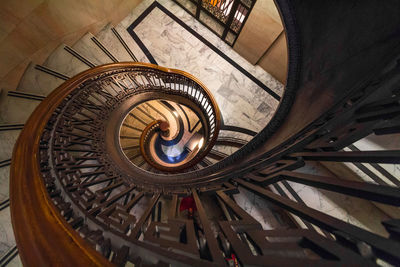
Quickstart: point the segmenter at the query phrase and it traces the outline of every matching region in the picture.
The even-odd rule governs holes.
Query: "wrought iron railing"
[[[191,1],[183,0],[174,0],[175,2],[198,20],[209,29],[230,45],[233,46],[251,11],[256,1],[257,0],[189,0]]]
[[[275,264],[287,264],[301,259],[304,264],[315,264],[323,262],[370,265],[375,258],[392,263],[398,262],[399,243],[395,240],[398,224],[396,220],[383,222],[391,238],[383,237],[308,207],[304,203],[287,199],[277,183],[282,182],[289,192],[293,190],[287,180],[327,190],[395,206],[400,206],[399,188],[339,180],[335,178],[294,172],[308,161],[370,162],[379,163],[400,163],[399,151],[344,152],[340,150],[372,132],[386,133],[385,129],[397,129],[400,113],[398,89],[390,86],[378,91],[369,88],[351,95],[304,129],[276,147],[264,152],[260,156],[226,168],[222,168],[238,154],[252,146],[252,141],[232,156],[212,166],[192,173],[167,175],[158,174],[146,175],[137,170],[133,172],[112,156],[108,158],[113,152],[107,148],[107,138],[102,137],[101,132],[107,133],[110,129],[106,122],[113,121],[100,103],[110,108],[112,112],[121,113],[117,106],[122,105],[139,90],[151,91],[154,86],[161,85],[144,72],[136,77],[127,74],[136,69],[148,68],[153,72],[152,66],[145,65],[117,66],[109,65],[91,77],[84,73],[73,81],[55,91],[38,109],[44,113],[37,121],[37,112],[32,116],[19,140],[14,154],[12,172],[14,182],[20,181],[42,193],[45,185],[48,196],[30,191],[29,198],[42,198],[40,206],[36,199],[30,208],[37,213],[34,217],[22,207],[27,201],[21,202],[20,188],[12,186],[13,210],[17,239],[22,257],[28,259],[37,258],[28,252],[25,242],[39,246],[40,253],[49,248],[51,237],[41,244],[26,241],[31,231],[24,223],[40,223],[43,219],[35,216],[45,216],[50,224],[54,224],[54,215],[45,215],[55,204],[58,221],[65,228],[57,235],[71,235],[74,228],[86,241],[111,262],[123,264],[127,261],[133,262],[137,259],[159,262],[194,264],[224,264],[225,258],[231,255],[241,262],[253,264],[272,260]],[[305,223],[307,229],[278,230],[265,231],[260,228],[260,224],[240,207],[232,197],[241,187],[257,194],[298,217]],[[182,218],[182,213],[177,213],[178,203],[183,203],[185,196],[191,197],[199,218],[189,220]],[[222,212],[216,229],[212,230],[207,214],[213,210]],[[286,245],[276,250],[273,238],[290,239]],[[205,193],[219,200],[211,206],[204,207]],[[44,129],[40,139],[30,140],[32,133],[29,129]],[[92,256],[88,247],[82,248],[80,239],[73,234],[78,251],[83,249]],[[52,101],[67,89],[62,102],[57,101],[48,109],[48,101]],[[194,97],[198,96],[198,91],[190,93],[182,86],[180,91]],[[21,159],[25,162],[26,169],[17,171],[16,166],[22,164]],[[316,233],[313,225],[321,228],[325,236]],[[168,77],[164,77],[159,80],[166,84],[172,84]],[[392,83],[400,78],[393,75],[387,82]],[[43,177],[43,181],[28,179],[23,177]],[[312,251],[313,258],[304,254],[304,250]],[[187,242],[180,241],[180,237],[184,232]],[[106,153],[102,152],[102,143],[106,143]],[[288,251],[301,255],[293,258]],[[61,242],[57,247],[62,248],[67,243]],[[40,165],[33,159],[32,154],[38,158]],[[170,94],[179,89],[172,86]],[[278,193],[270,191],[272,185]],[[197,248],[196,243],[204,244]],[[140,210],[144,203],[146,209]],[[286,256],[281,258],[282,250]]]
[[[129,110],[115,112],[112,121],[120,121],[119,114],[125,115],[122,121],[119,133],[120,145],[126,156],[132,163],[139,167],[144,166],[149,171],[154,170],[158,171],[175,172],[188,171],[205,157],[216,142],[220,126],[220,115],[218,107],[212,96],[205,87],[198,85],[194,80],[189,80],[184,76],[170,74],[164,77],[154,77],[154,73],[145,73],[153,79],[159,79],[165,81],[165,85],[148,85],[152,88],[136,88],[135,98],[141,100],[130,102]],[[158,129],[160,121],[164,121],[167,125],[175,125],[169,137],[153,138],[160,135],[154,131]],[[162,147],[167,147],[175,151],[182,150],[178,158],[162,151]],[[190,120],[184,108],[190,110],[190,118],[196,121],[191,129]],[[202,144],[194,151],[190,151],[196,143],[200,141],[199,136],[201,136]],[[153,144],[153,149],[149,151],[150,139],[157,140]],[[135,69],[134,75],[140,75],[139,69]],[[140,91],[146,94],[137,97]],[[159,148],[153,151],[156,144]],[[193,132],[196,127],[197,131]],[[159,158],[160,154],[163,159]]]
[[[361,48],[350,54],[357,58],[357,63],[346,57],[342,63],[322,61],[329,66],[321,72],[325,65],[309,56],[320,51],[321,58],[326,57],[326,45],[337,57],[343,48],[333,46],[330,38],[305,38],[309,29],[319,29],[321,23],[330,23],[332,10],[340,11],[341,19],[334,22],[350,25],[361,32],[358,38],[364,37],[365,26],[356,24],[364,13],[348,14],[336,3],[323,9],[319,3],[313,6],[307,1],[290,2],[278,0],[287,32],[289,48],[289,72],[286,90],[276,114],[269,125],[238,151],[219,162],[203,169],[182,174],[155,174],[131,168],[123,162],[114,163],[119,153],[99,153],[99,146],[86,144],[91,140],[104,144],[98,133],[112,132],[118,122],[107,116],[93,101],[85,87],[95,83],[101,73],[110,71],[107,66],[85,72],[68,81],[44,100],[26,124],[14,151],[11,169],[11,208],[19,252],[24,263],[42,265],[67,264],[80,266],[134,263],[154,265],[225,266],[231,263],[238,265],[304,265],[373,266],[379,264],[391,264],[395,266],[400,262],[399,218],[380,221],[388,233],[383,236],[308,206],[293,188],[292,182],[387,205],[396,209],[400,206],[400,192],[398,187],[350,181],[333,176],[312,174],[299,171],[307,162],[320,161],[390,164],[400,164],[400,150],[368,151],[342,151],[357,141],[371,134],[400,134],[400,80],[398,58],[398,42],[391,46],[390,38],[397,38],[398,22],[387,24],[399,17],[392,7],[378,7],[386,9],[372,23],[385,26],[374,34],[382,36],[373,40],[378,48],[369,50],[374,45],[358,43]],[[280,228],[268,230],[238,202],[236,195],[251,191],[270,204],[279,215]],[[117,102],[131,104],[117,93],[125,91],[123,82],[112,80],[105,84],[120,91],[99,96],[115,113],[119,112]],[[349,34],[336,25],[326,24],[323,32],[345,41]],[[365,11],[378,8],[373,1],[365,1]],[[107,127],[91,123],[94,115],[99,117]],[[71,142],[80,146],[78,157],[72,153]],[[295,12],[303,15],[318,12],[320,16],[298,17]],[[80,118],[66,120],[64,115],[78,114]],[[81,134],[68,135],[73,127],[81,130]],[[79,100],[73,92],[77,87],[83,95]],[[375,68],[365,69],[364,57]],[[317,51],[313,45],[316,41],[325,46]],[[130,67],[118,63],[116,69]],[[303,28],[298,27],[296,19],[301,20]],[[80,109],[87,109],[88,113],[80,114]],[[115,143],[104,140],[111,148]],[[302,61],[301,52],[308,56]]]

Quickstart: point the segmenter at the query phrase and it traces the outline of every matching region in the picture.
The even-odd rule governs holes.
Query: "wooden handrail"
[[[99,253],[94,250],[66,221],[61,215],[49,197],[44,184],[39,167],[39,142],[45,126],[53,113],[63,100],[83,82],[103,72],[132,67],[141,67],[160,70],[164,72],[183,75],[199,84],[207,93],[216,108],[215,113],[217,120],[216,127],[219,127],[220,112],[212,95],[204,85],[195,77],[181,70],[170,69],[147,63],[128,62],[108,64],[96,67],[83,72],[68,80],[56,89],[47,97],[41,103],[31,115],[25,125],[14,147],[10,172],[10,194],[12,223],[21,259],[25,266],[58,266],[62,265],[81,266],[112,266],[110,262]]]
[[[141,154],[145,161],[150,164],[154,167],[152,161],[148,155],[145,148],[145,141],[149,132],[149,130],[153,128],[155,125],[159,125],[161,122],[161,120],[156,120],[158,121],[154,121],[147,125],[144,130],[143,130],[139,140],[139,145]]]
[[[212,166],[190,173],[175,176],[171,187],[180,186],[172,195],[173,208],[167,218],[175,219],[179,197],[189,191],[193,197],[204,232],[201,237],[213,262],[197,257],[199,250],[197,238],[179,254],[174,252],[182,248],[169,244],[163,248],[144,241],[140,245],[152,253],[164,258],[170,258],[169,262],[180,261],[188,265],[221,266],[225,258],[208,215],[214,214],[211,208],[227,207],[240,218],[234,221],[227,218],[218,222],[220,230],[218,234],[229,242],[239,261],[244,264],[255,265],[261,262],[277,265],[299,264],[304,265],[371,265],[376,258],[395,265],[399,262],[400,245],[394,238],[398,233],[398,220],[382,221],[390,237],[384,237],[307,206],[286,181],[282,181],[290,195],[277,188],[279,195],[262,186],[258,173],[273,174],[278,168],[293,171],[304,163],[292,157],[296,153],[328,153],[342,149],[374,131],[398,125],[398,118],[389,113],[383,118],[371,117],[369,122],[357,122],[359,112],[371,107],[371,103],[380,103],[379,112],[385,111],[387,103],[398,105],[398,90],[399,72],[398,55],[400,51],[398,29],[400,19],[396,12],[400,6],[393,1],[390,5],[377,6],[375,1],[364,1],[357,9],[351,8],[357,1],[348,0],[339,5],[334,3],[322,5],[316,1],[298,1],[276,0],[280,6],[280,11],[284,19],[289,52],[288,79],[284,95],[276,112],[270,123],[248,143],[230,157]],[[39,169],[39,145],[40,135],[52,113],[65,97],[83,81],[102,71],[129,66],[143,66],[157,68],[149,64],[120,63],[102,66],[83,73],[66,82],[41,103],[28,121],[15,147],[11,169],[11,213],[22,262],[26,265],[46,266],[74,265],[78,266],[111,265],[69,227],[47,195]],[[282,229],[264,231],[259,223],[228,195],[243,189],[255,194],[300,218],[310,230]],[[249,230],[253,232],[242,236],[261,251],[269,248],[265,241],[266,236],[288,238],[298,240],[287,245],[283,244],[275,256],[269,253],[253,255],[251,247],[243,246],[243,240],[237,236]],[[161,196],[171,190],[155,192],[133,233],[124,236],[136,242],[141,234],[146,234],[141,228],[150,216]],[[308,258],[293,257],[293,251],[309,249]],[[195,187],[205,194],[210,194],[204,206]],[[173,232],[180,227],[174,219],[167,224]],[[313,225],[319,227],[329,239],[314,232]],[[362,20],[366,15],[374,15],[374,21]],[[367,32],[364,28],[372,26],[380,31]],[[353,250],[359,243],[364,254]],[[135,201],[148,192],[141,190]],[[152,230],[163,222],[154,221]],[[222,202],[211,205],[214,198]],[[155,181],[165,178],[160,174]],[[244,175],[257,173],[244,179]],[[309,182],[316,178],[307,176]],[[330,185],[332,192],[338,188]],[[143,171],[143,177],[151,175]],[[152,231],[147,236],[152,240]],[[355,38],[348,38],[350,32]],[[367,196],[372,199],[374,192]],[[378,158],[377,162],[387,162]]]

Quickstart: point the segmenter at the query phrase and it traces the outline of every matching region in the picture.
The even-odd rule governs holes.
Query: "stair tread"
[[[139,62],[149,62],[149,61],[146,56],[137,44],[132,38],[126,29],[120,24],[118,24],[115,28],[127,45],[136,57]]]
[[[1,238],[0,251],[0,257],[4,256],[10,249],[16,245],[16,244],[12,227],[10,212],[10,208],[8,207],[0,211],[0,234]]]
[[[0,124],[15,124],[24,123],[28,119],[31,114],[40,103],[40,101],[27,99],[16,97],[7,96],[7,91],[3,90],[0,95]]]
[[[43,65],[58,72],[62,73],[71,77],[79,73],[88,69],[89,67],[78,59],[66,51],[64,48],[67,45],[62,44],[56,48],[50,55],[46,60]]]
[[[22,261],[21,260],[19,254],[17,254],[11,261],[7,263],[7,267],[23,267]]]
[[[9,176],[10,166],[4,166],[0,168],[0,203],[1,203],[9,198]]]
[[[109,63],[113,63],[113,62],[94,42],[90,39],[95,36],[92,33],[88,32],[77,41],[72,47],[75,50],[94,64],[96,65],[100,65]]]
[[[231,146],[219,145],[215,145],[214,147],[213,145],[213,150],[215,150],[222,153],[229,155],[230,155],[237,151],[240,148],[238,148]]]
[[[64,82],[65,81],[54,76],[35,69],[35,65],[32,61],[28,66],[19,83],[17,90],[18,91],[41,95],[47,95]]]
[[[5,131],[0,131],[0,161],[6,160],[11,158],[14,145],[15,144],[21,130],[9,130]]]
[[[124,47],[112,31],[113,24],[109,23],[98,33],[96,37],[98,38],[98,39],[111,53],[113,55],[117,58],[118,61],[123,62],[128,62],[133,61],[133,60],[128,53]]]

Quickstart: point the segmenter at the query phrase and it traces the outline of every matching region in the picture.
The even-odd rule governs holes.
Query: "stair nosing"
[[[65,44],[64,49],[66,51],[79,60],[83,63],[91,68],[95,68],[93,67],[97,66],[88,59],[75,50],[71,47]]]
[[[125,49],[129,55],[133,60],[133,61],[138,62],[137,58],[136,57],[131,50],[125,41],[122,37],[114,27],[111,27],[111,30]]]
[[[119,62],[115,57],[97,38],[98,37],[92,36],[90,39],[107,55],[114,63],[118,63]]]

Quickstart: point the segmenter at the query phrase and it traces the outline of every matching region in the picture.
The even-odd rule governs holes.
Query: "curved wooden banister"
[[[49,96],[45,98],[31,115],[25,125],[18,139],[14,148],[10,170],[10,195],[12,223],[21,259],[25,266],[59,266],[66,263],[72,266],[111,266],[111,263],[93,249],[63,218],[48,195],[39,168],[39,144],[40,138],[46,124],[55,110],[60,104],[78,85],[94,76],[106,71],[110,71],[130,67],[141,67],[159,70],[168,73],[180,74],[196,82],[207,92],[216,109],[215,114],[219,120],[220,116],[220,112],[212,95],[202,82],[192,75],[180,70],[170,69],[151,64],[129,62],[131,63],[116,63],[99,66],[88,70],[77,75],[64,83],[52,92]],[[218,120],[216,127],[220,127]]]
[[[139,144],[141,154],[147,163],[151,164],[152,162],[151,158],[148,155],[146,151],[145,145],[145,141],[147,138],[148,133],[149,135],[150,129],[151,129],[157,125],[158,127],[161,122],[163,122],[160,120],[156,120],[158,121],[154,121],[147,125],[143,131],[140,137]]]
[[[306,266],[320,265],[355,266],[376,265],[377,259],[395,265],[400,262],[399,219],[377,218],[379,224],[383,224],[389,236],[384,236],[335,217],[330,214],[307,205],[290,185],[288,180],[334,192],[399,207],[398,188],[370,184],[363,189],[360,183],[343,182],[335,176],[312,175],[296,171],[310,161],[326,160],[335,162],[376,163],[400,163],[399,150],[380,152],[366,150],[361,153],[340,151],[374,132],[386,132],[394,127],[399,134],[400,116],[399,66],[397,58],[400,52],[398,29],[400,19],[396,12],[400,4],[394,0],[390,5],[376,5],[377,0],[365,0],[361,6],[354,0],[326,4],[319,1],[300,1],[276,0],[284,20],[289,52],[288,81],[280,105],[270,123],[248,143],[229,157],[211,166],[196,171],[168,176],[154,174],[140,169],[131,178],[116,172],[106,173],[115,185],[121,185],[122,189],[102,206],[90,203],[91,214],[83,212],[86,207],[76,205],[76,199],[68,199],[71,187],[62,184],[55,187],[65,194],[66,203],[72,204],[79,215],[83,213],[93,229],[102,229],[108,239],[114,238],[114,252],[122,250],[133,260],[140,256],[146,264],[175,263],[191,266],[223,266],[228,264],[225,260],[237,259],[244,265],[268,264],[275,266],[299,264]],[[30,266],[110,266],[109,262],[98,253],[69,226],[49,197],[41,175],[49,170],[40,169],[39,162],[43,163],[42,151],[54,156],[52,148],[39,148],[39,142],[47,143],[41,132],[53,133],[61,123],[47,124],[53,112],[70,93],[84,81],[102,72],[133,66],[157,69],[184,75],[202,85],[196,78],[183,72],[142,63],[118,63],[100,66],[79,74],[59,87],[42,102],[28,120],[15,146],[11,168],[11,213],[17,243],[23,264]],[[298,224],[292,221],[272,230],[265,230],[256,218],[240,206],[232,196],[246,190],[276,205],[281,214],[290,217],[294,214],[304,223],[306,229],[291,229]],[[113,229],[99,216],[106,214],[121,195],[130,202],[119,205],[126,220],[116,217],[119,221]],[[145,196],[148,202],[143,214],[129,217],[132,206]],[[152,218],[160,215],[162,197],[168,197],[170,208],[165,220]],[[184,199],[187,203],[188,219],[182,220],[177,211]],[[196,237],[194,218],[190,218],[190,211],[197,210],[196,227],[202,226],[201,237]],[[156,231],[162,227],[168,231],[167,238],[159,238]],[[66,182],[60,170],[53,170],[58,182]],[[215,216],[217,223],[210,220],[214,209],[221,211],[221,216]],[[187,242],[180,242],[182,228],[186,228]],[[76,182],[82,191],[87,190],[77,174]],[[363,23],[377,29],[372,37]],[[93,194],[111,188],[108,184],[94,190]],[[276,251],[270,249],[274,239],[280,241]],[[67,163],[68,170],[75,169],[75,165]],[[371,16],[375,20],[365,20],[366,15]],[[283,191],[278,182],[288,190]],[[355,38],[347,38],[351,32]],[[344,48],[351,48],[343,54]]]
[[[59,213],[46,192],[39,168],[38,155],[39,142],[41,134],[52,113],[61,102],[79,83],[101,70],[106,69],[110,66],[102,66],[96,69],[91,69],[80,74],[63,84],[55,90],[40,104],[27,121],[18,139],[14,148],[10,170],[10,195],[12,223],[21,260],[25,266],[58,266],[66,262],[76,266],[112,266],[109,262],[92,248],[73,230]]]

